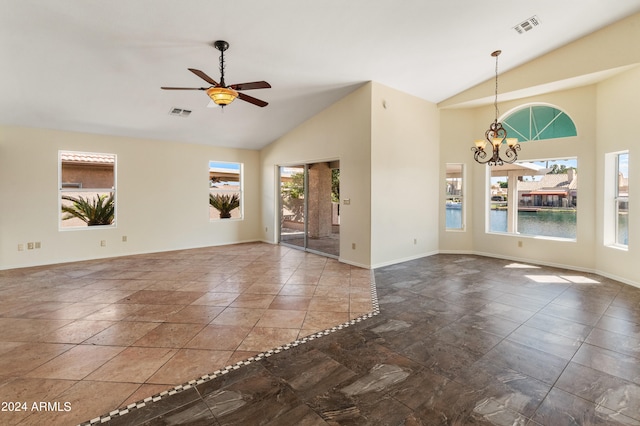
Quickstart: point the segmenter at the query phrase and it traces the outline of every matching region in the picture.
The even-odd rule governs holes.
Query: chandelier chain
[[[491,56],[495,57],[495,94],[494,101],[495,117],[489,128],[485,133],[485,139],[480,139],[475,141],[475,146],[470,149],[474,152],[474,157],[475,161],[481,164],[487,164],[490,166],[499,166],[512,163],[517,160],[517,153],[520,149],[517,138],[507,138],[507,131],[498,120],[499,113],[498,104],[498,57],[502,52],[498,50],[492,53]],[[504,156],[501,155],[500,148],[505,144]],[[488,146],[490,151],[484,149]]]
[[[498,56],[500,55],[495,55],[496,60],[495,69],[495,95],[494,100],[495,116],[495,120],[497,123],[499,114],[498,103]]]

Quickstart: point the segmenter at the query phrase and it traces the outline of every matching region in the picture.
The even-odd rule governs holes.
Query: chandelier
[[[474,152],[474,160],[481,164],[488,164],[489,166],[500,165],[507,163],[514,163],[517,159],[517,153],[520,149],[517,138],[507,138],[507,131],[503,128],[502,123],[498,122],[498,105],[497,101],[498,95],[498,57],[502,52],[499,50],[492,52],[491,56],[496,58],[495,77],[495,96],[494,100],[495,118],[485,133],[485,138],[474,141],[475,146],[470,149]],[[501,155],[500,149],[503,144],[507,144],[504,153],[504,159]],[[492,153],[490,157],[487,156],[487,144],[491,147]]]

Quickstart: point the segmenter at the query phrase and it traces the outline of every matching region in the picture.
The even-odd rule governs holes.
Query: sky
[[[240,168],[240,163],[222,162],[210,161],[209,163],[209,167],[212,168],[220,168],[225,169],[234,170],[238,171]]]
[[[619,155],[619,172],[622,173],[625,178],[628,178],[628,159],[629,155],[628,153],[624,153]]]
[[[220,169],[227,170],[231,172],[235,172],[240,173],[241,165],[240,163],[226,162],[209,161],[209,169]],[[240,183],[236,181],[222,181],[215,184],[218,187],[224,185],[230,185],[239,186]]]

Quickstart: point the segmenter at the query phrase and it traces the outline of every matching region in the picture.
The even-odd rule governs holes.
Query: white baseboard
[[[423,253],[394,260],[386,262],[378,263],[371,266],[372,269],[380,268],[381,267],[388,266],[417,259],[431,256],[440,253],[437,251],[433,251],[431,252]]]

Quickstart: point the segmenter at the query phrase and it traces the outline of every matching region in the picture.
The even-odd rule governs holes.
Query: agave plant
[[[231,211],[240,206],[240,202],[239,195],[237,194],[230,195],[226,194],[209,194],[209,201],[211,206],[219,211],[220,218],[231,218]]]
[[[96,198],[85,198],[81,196],[76,197],[65,195],[61,196],[63,200],[71,201],[72,205],[61,205],[61,211],[66,214],[62,218],[62,220],[77,218],[85,222],[88,226],[103,225],[109,225],[113,223],[115,206],[114,199],[114,195],[112,192],[109,196],[96,194]]]

